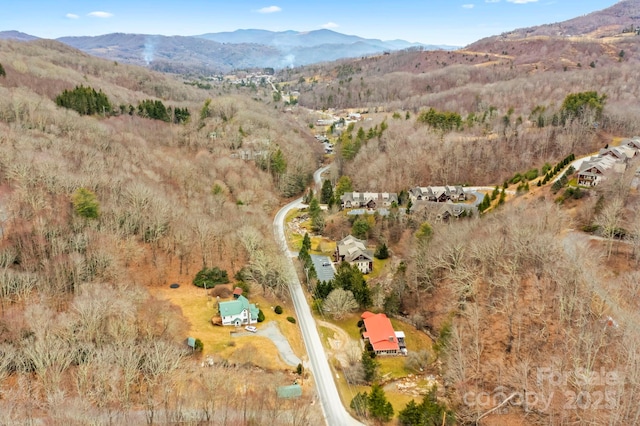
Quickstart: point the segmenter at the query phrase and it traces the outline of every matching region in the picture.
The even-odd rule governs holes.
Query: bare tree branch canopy
[[[516,31],[483,40],[457,51],[410,49],[401,52],[271,71],[243,70],[229,76],[170,75],[86,55],[54,40],[0,40],[0,373],[0,424],[125,424],[156,423],[304,425],[317,423],[322,409],[313,390],[314,378],[297,372],[304,396],[294,400],[278,399],[274,388],[292,383],[292,366],[268,365],[262,333],[228,334],[228,328],[212,326],[213,302],[191,284],[197,270],[216,267],[227,272],[262,305],[279,303],[288,312],[289,269],[273,236],[273,212],[305,194],[316,169],[329,165],[322,193],[292,224],[291,251],[309,231],[307,253],[331,255],[336,241],[354,232],[391,254],[373,260],[374,270],[365,276],[344,261],[331,284],[319,282],[315,307],[355,332],[359,307],[385,313],[407,330],[407,359],[382,362],[385,392],[397,392],[394,404],[409,397],[394,381],[410,369],[418,383],[438,383],[430,401],[456,410],[456,421],[537,424],[640,424],[639,290],[640,230],[636,144],[640,128],[640,76],[636,1],[617,2],[617,22],[569,37]],[[578,187],[575,174],[553,183],[575,157],[578,162],[600,152],[618,162],[594,187]],[[398,193],[398,200],[353,216],[340,209],[340,194],[351,191]],[[361,365],[362,340],[342,347],[340,380],[362,385],[367,375]],[[412,187],[464,187],[467,199],[435,203],[416,198]],[[532,402],[531,395],[547,396],[552,392],[558,397],[575,394],[576,409],[565,409],[557,398],[544,408]],[[287,322],[280,316],[298,357],[305,360],[298,324]],[[584,379],[604,373],[611,381],[601,386]],[[196,352],[184,345],[187,336],[200,340]],[[491,394],[489,406],[469,396]],[[426,338],[423,347],[411,347],[416,336]],[[82,100],[99,100],[100,106],[74,104]],[[635,26],[620,27],[620,15]],[[311,271],[310,259],[297,273]],[[487,196],[487,209],[475,209]]]
[[[340,288],[332,290],[322,304],[322,311],[337,320],[342,319],[347,314],[356,310],[359,306],[351,291]]]

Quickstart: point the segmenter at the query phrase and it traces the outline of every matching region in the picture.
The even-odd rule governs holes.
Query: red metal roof
[[[399,350],[399,345],[392,325],[388,317],[384,313],[377,314],[373,314],[367,311],[362,314],[361,318],[363,318],[366,331],[363,333],[363,337],[368,339],[375,351],[380,351]]]

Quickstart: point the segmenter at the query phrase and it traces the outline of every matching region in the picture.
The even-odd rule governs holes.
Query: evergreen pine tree
[[[370,417],[379,422],[389,422],[393,416],[394,412],[392,405],[387,399],[384,390],[380,385],[376,383],[372,387],[371,391],[368,398],[368,405]]]
[[[373,381],[376,377],[377,372],[378,364],[372,357],[369,351],[365,350],[362,354],[361,361],[363,367],[364,373],[364,377],[367,382]]]
[[[496,199],[499,194],[500,190],[498,186],[496,186],[492,192],[491,197],[491,199],[492,201]]]
[[[388,248],[385,243],[381,243],[383,244],[379,245],[374,255],[375,255],[376,258],[383,260],[383,259],[387,259],[389,256]]]
[[[323,183],[321,191],[320,202],[323,204],[330,204],[333,197],[333,188],[330,181],[328,180],[324,180]]]
[[[305,234],[303,238],[302,245],[303,248],[306,248],[307,251],[311,249],[311,240],[309,234],[305,232]]]
[[[400,426],[413,426],[422,424],[422,409],[417,405],[413,399],[405,406],[405,408],[399,412],[398,419]]]
[[[324,222],[324,216],[319,204],[318,200],[314,197],[309,204],[309,214],[311,218],[311,226],[313,231],[318,232],[323,231],[325,223]]]
[[[354,410],[357,416],[362,417],[366,417],[368,412],[368,394],[365,392],[358,392],[352,400],[350,404],[350,408]]]

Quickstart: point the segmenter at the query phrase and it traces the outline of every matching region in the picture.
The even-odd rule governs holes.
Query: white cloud
[[[258,13],[267,14],[279,12],[282,10],[280,7],[276,6],[268,6],[270,7],[265,7],[257,10]]]
[[[109,12],[99,11],[96,11],[88,13],[88,16],[92,17],[103,18],[109,18],[113,16],[113,14]]]
[[[496,3],[500,2],[500,0],[485,0],[486,3]]]
[[[65,18],[72,19],[79,19],[79,16],[75,14],[71,13],[67,13],[65,16],[67,17]]]
[[[466,9],[472,9],[474,8],[474,4],[463,4],[462,7]]]
[[[508,2],[516,4],[523,4],[536,2],[539,0],[505,0]]]
[[[321,24],[321,28],[330,29],[338,28],[339,26],[339,25],[333,22],[328,22],[322,25]]]

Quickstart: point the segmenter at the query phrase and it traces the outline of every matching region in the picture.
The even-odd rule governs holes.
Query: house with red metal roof
[[[364,339],[370,343],[376,355],[406,355],[405,334],[401,331],[395,331],[389,319],[384,313],[374,314],[366,310],[361,316],[364,323],[365,330],[362,335]]]

